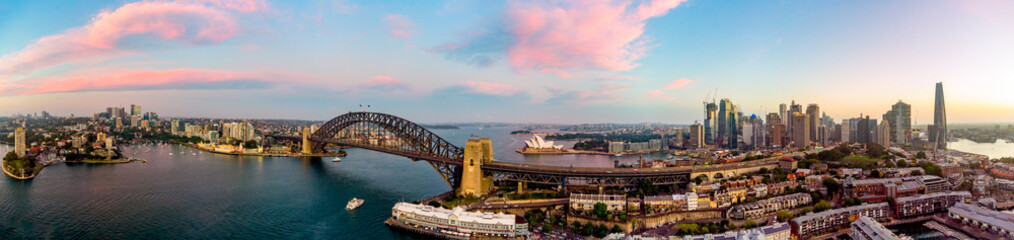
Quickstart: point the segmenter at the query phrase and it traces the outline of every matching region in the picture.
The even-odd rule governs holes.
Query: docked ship
[[[363,199],[354,198],[348,202],[346,208],[347,210],[351,210],[355,209],[359,207],[365,202]]]

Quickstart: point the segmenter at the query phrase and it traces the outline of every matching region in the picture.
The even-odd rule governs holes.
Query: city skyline
[[[693,1],[619,1],[611,3],[569,2],[528,2],[478,3],[449,1],[442,4],[410,5],[382,2],[172,1],[130,2],[24,2],[0,4],[0,29],[10,33],[0,37],[0,116],[46,111],[58,115],[88,116],[107,107],[137,104],[167,117],[259,118],[325,120],[342,112],[363,110],[358,105],[371,105],[370,111],[395,113],[421,122],[618,123],[660,122],[686,125],[704,119],[700,100],[718,88],[717,99],[730,98],[746,116],[778,112],[778,105],[795,101],[803,106],[812,103],[837,120],[865,115],[880,116],[899,100],[911,105],[912,125],[932,124],[935,82],[945,82],[949,123],[1005,122],[1014,117],[1014,100],[1002,91],[1014,88],[1008,63],[1014,62],[1014,29],[1011,3],[998,1],[847,3],[740,3]]]

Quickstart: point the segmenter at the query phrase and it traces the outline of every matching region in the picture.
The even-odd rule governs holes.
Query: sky
[[[0,0],[0,116],[46,111],[56,115],[90,116],[110,106],[137,104],[164,117],[260,118],[325,120],[349,111],[381,111],[424,123],[485,122],[552,123],[628,123],[651,122],[689,124],[703,117],[704,100],[730,98],[746,115],[777,112],[780,103],[817,103],[826,114],[837,119],[871,115],[876,119],[899,100],[910,104],[917,124],[932,123],[934,84],[943,81],[949,122],[1011,122],[1014,113],[1014,1],[716,1],[694,0],[534,1],[355,1],[351,0],[277,1],[262,0],[34,1]]]

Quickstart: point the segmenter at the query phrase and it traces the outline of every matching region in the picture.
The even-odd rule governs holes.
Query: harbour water
[[[1008,143],[1003,140],[998,140],[993,143],[978,143],[965,139],[959,139],[955,142],[950,142],[948,145],[950,149],[966,152],[987,155],[992,159],[1004,157],[1014,157],[1014,143]]]
[[[390,229],[381,223],[390,216],[390,210],[395,202],[427,198],[451,190],[427,162],[413,162],[407,158],[359,149],[347,149],[348,155],[339,164],[326,159],[237,156],[200,152],[192,148],[170,144],[142,144],[122,147],[124,155],[145,159],[148,163],[108,164],[59,164],[45,168],[34,180],[22,181],[4,177],[0,182],[0,239],[70,238],[81,239],[414,239],[419,237]],[[495,159],[502,161],[563,166],[612,167],[614,158],[626,163],[637,161],[637,156],[615,157],[600,155],[561,155],[525,157],[515,152],[529,136],[510,136],[511,128],[465,128],[433,131],[452,143],[461,146],[473,135],[492,138],[495,145]],[[346,212],[345,205],[353,197],[365,199],[365,205],[355,210]],[[10,146],[0,145],[0,151],[9,152]]]

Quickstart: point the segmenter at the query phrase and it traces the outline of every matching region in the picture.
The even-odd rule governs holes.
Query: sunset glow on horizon
[[[1014,112],[1014,1],[947,1],[811,2],[664,0],[568,1],[485,1],[403,2],[385,1],[154,0],[148,1],[0,1],[0,116],[47,111],[56,115],[89,116],[110,106],[141,105],[166,117],[272,118],[323,120],[368,104],[372,111],[393,113],[420,122],[492,122],[549,123],[656,122],[689,124],[704,117],[702,101],[729,98],[748,116],[778,112],[778,103],[817,103],[828,115],[837,119],[869,115],[878,117],[900,100],[912,105],[912,119],[920,124],[932,123],[934,84],[943,81],[949,123],[1012,122]]]

